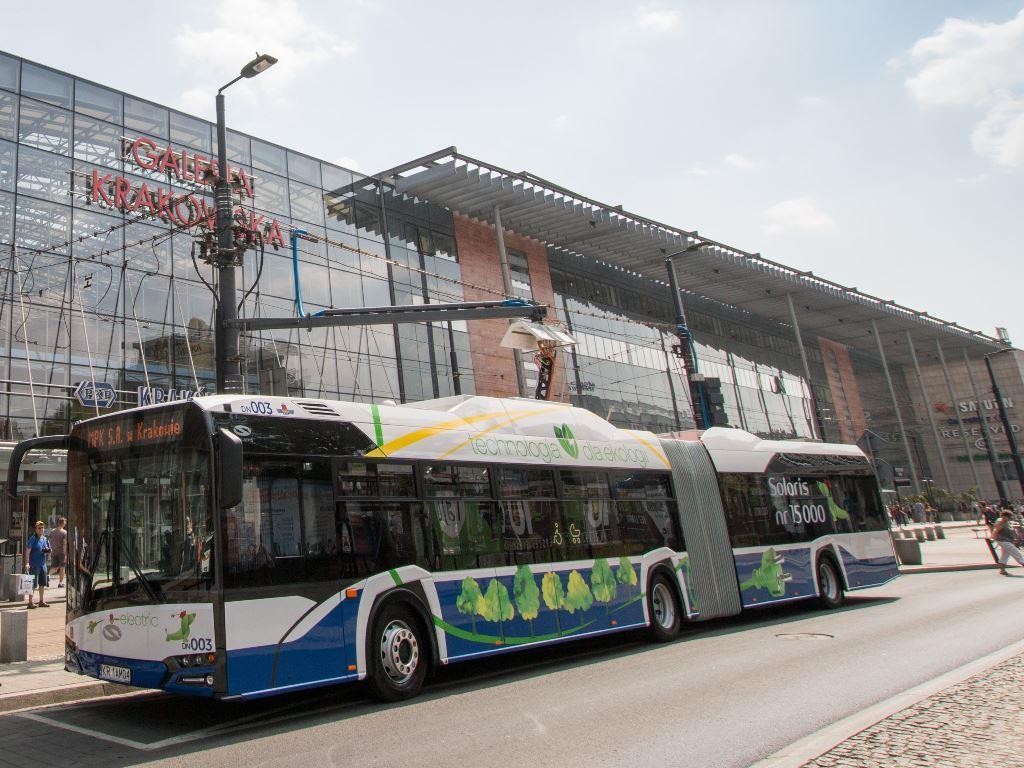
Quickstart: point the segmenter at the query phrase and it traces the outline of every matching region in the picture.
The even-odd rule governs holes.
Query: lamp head
[[[245,65],[240,72],[241,77],[247,78],[251,78],[261,73],[272,66],[277,63],[278,59],[267,54],[257,54],[257,57]]]

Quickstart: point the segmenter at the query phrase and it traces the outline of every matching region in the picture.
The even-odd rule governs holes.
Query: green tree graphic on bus
[[[574,570],[569,575],[565,597],[563,601],[563,606],[570,615],[578,610],[580,614],[580,624],[583,624],[584,614],[593,604],[594,598],[589,587],[578,571]]]
[[[538,616],[540,608],[540,590],[537,585],[534,577],[528,566],[524,564],[518,567],[513,582],[513,590],[515,605],[523,619],[528,620],[532,637],[535,633],[534,628],[534,620]]]
[[[845,520],[849,519],[849,513],[835,502],[832,495],[830,487],[824,482],[818,481],[817,484],[819,490],[824,496],[827,502],[828,508],[834,522],[840,520]]]
[[[620,557],[616,574],[616,580],[625,586],[628,596],[630,592],[630,587],[638,585],[638,578],[635,570],[627,556]]]
[[[184,640],[188,640],[190,636],[190,628],[196,617],[196,613],[188,613],[182,610],[177,617],[180,621],[180,625],[178,630],[172,633],[165,631],[165,641]]]
[[[741,592],[751,588],[758,588],[767,590],[772,597],[782,597],[785,593],[786,583],[792,580],[792,576],[783,570],[783,557],[776,554],[775,549],[770,547],[763,552],[760,566],[754,569],[751,578],[740,584]]]
[[[594,563],[591,573],[591,584],[594,600],[605,604],[606,614],[608,614],[609,604],[617,596],[618,586],[614,574],[606,558],[598,558]]]
[[[556,619],[558,618],[557,614],[559,610],[563,605],[565,594],[562,582],[560,576],[557,572],[552,571],[547,573],[542,579],[541,590],[544,602],[548,609],[556,612]]]
[[[497,622],[511,620],[515,615],[515,610],[510,600],[507,588],[497,579],[491,579],[483,599],[484,612],[480,615],[487,620]]]
[[[484,605],[484,597],[475,579],[467,577],[461,583],[462,589],[456,600],[456,608],[461,614],[470,616],[472,633],[476,635],[476,617],[483,614],[486,609]]]

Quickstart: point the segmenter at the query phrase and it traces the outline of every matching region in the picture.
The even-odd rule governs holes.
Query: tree
[[[467,577],[462,582],[462,590],[456,599],[456,606],[459,612],[465,615],[469,615],[471,619],[472,634],[476,634],[476,624],[475,620],[477,615],[483,615],[484,599],[478,584],[474,579]]]
[[[578,571],[574,570],[569,575],[565,597],[563,601],[563,607],[571,614],[578,610],[580,611],[580,624],[583,625],[583,613],[593,605],[594,599],[589,587]]]
[[[481,615],[487,620],[497,622],[514,618],[515,612],[506,587],[497,579],[491,579],[483,599],[483,611]]]
[[[540,605],[540,592],[533,575],[528,566],[524,564],[519,566],[514,577],[513,590],[516,607],[523,619],[529,621],[530,625],[531,636],[535,635],[533,621],[538,616]]]
[[[598,558],[595,562],[591,572],[591,583],[594,599],[606,604],[606,615],[608,612],[608,604],[616,597],[618,587],[612,570],[606,558]]]
[[[628,557],[622,556],[619,560],[616,576],[617,581],[627,587],[627,595],[629,587],[637,585],[638,579],[636,572]]]

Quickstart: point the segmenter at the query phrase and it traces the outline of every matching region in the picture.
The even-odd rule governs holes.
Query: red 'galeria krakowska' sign
[[[188,228],[199,226],[211,229],[215,226],[215,206],[209,206],[202,196],[178,192],[170,188],[151,186],[146,182],[137,183],[127,177],[94,169],[87,179],[89,202],[104,205],[125,213],[146,212],[166,222]],[[218,162],[199,153],[158,147],[154,141],[141,137],[126,145],[125,160],[131,159],[141,169],[169,174],[182,181],[211,186],[218,174]],[[245,230],[250,241],[255,243],[260,237],[265,244],[284,247],[285,243],[279,222],[239,206],[234,212],[234,221]],[[251,178],[241,169],[233,170],[229,168],[228,172],[242,195],[255,200]]]

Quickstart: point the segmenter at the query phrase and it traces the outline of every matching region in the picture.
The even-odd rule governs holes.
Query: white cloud
[[[652,5],[644,5],[637,10],[635,22],[637,27],[644,31],[659,34],[668,32],[679,26],[681,19],[680,13],[676,10]]]
[[[569,116],[566,114],[559,114],[553,118],[552,122],[555,127],[562,127],[566,125],[569,120]]]
[[[775,235],[791,232],[818,232],[829,231],[835,228],[833,219],[826,213],[820,210],[812,199],[808,197],[802,197],[783,201],[771,206],[763,212],[763,230],[768,235]]]
[[[692,167],[685,172],[689,175],[699,176],[703,177],[713,175],[713,172],[709,169],[701,165],[697,165]]]
[[[357,160],[349,156],[342,156],[336,158],[332,161],[334,164],[353,171],[361,171],[359,163]]]
[[[743,170],[751,168],[753,164],[750,160],[743,155],[738,153],[729,153],[724,158],[724,162],[734,168]]]
[[[182,100],[190,109],[204,113],[210,110],[216,88],[230,80],[244,64],[254,58],[257,51],[275,56],[280,62],[259,78],[261,95],[282,97],[298,76],[310,67],[353,55],[358,48],[354,42],[340,38],[307,18],[294,0],[219,0],[212,10],[213,23],[196,28],[186,23],[179,27],[174,38],[174,46],[181,60],[189,63],[192,72],[199,74],[199,85],[182,93]]]
[[[971,141],[975,151],[997,165],[1011,168],[1024,167],[1024,9],[1016,17],[1003,23],[981,22],[959,19],[946,19],[936,33],[917,41],[908,53],[908,61],[917,71],[906,80],[906,87],[915,101],[923,106],[938,107],[971,107],[984,111],[981,122],[972,130]]]

